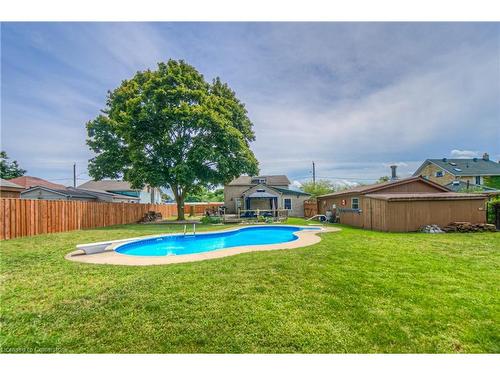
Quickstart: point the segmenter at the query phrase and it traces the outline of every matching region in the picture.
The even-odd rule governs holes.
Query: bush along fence
[[[121,224],[135,223],[142,219],[148,211],[160,212],[163,218],[177,216],[177,204],[146,204],[124,203],[104,203],[76,201],[32,200],[9,198],[0,198],[0,240],[43,234],[95,228]],[[203,215],[206,210],[214,210],[224,203],[211,203],[203,204],[197,203],[195,204],[185,204],[185,214]]]

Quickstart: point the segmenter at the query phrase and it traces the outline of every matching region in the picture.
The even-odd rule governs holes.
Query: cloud
[[[75,159],[83,171],[90,153],[85,144],[84,123],[93,118],[104,105],[106,92],[139,70],[155,67],[157,61],[182,57],[201,71],[208,81],[218,75],[231,86],[246,105],[258,139],[251,145],[259,159],[262,174],[285,174],[299,183],[311,178],[311,162],[315,160],[318,177],[347,183],[372,181],[389,174],[391,161],[397,161],[399,176],[411,175],[426,158],[441,157],[452,148],[461,150],[495,150],[492,140],[499,139],[500,107],[498,25],[489,24],[288,23],[45,23],[43,24],[2,24],[2,143],[28,169],[47,177],[68,176],[63,166]]]
[[[382,164],[385,165],[383,166],[389,168],[394,165],[398,167],[408,167],[408,164],[404,162],[389,162],[391,163],[386,163]]]
[[[471,158],[480,156],[478,151],[465,150],[461,150],[455,149],[450,152],[450,157],[455,158]]]

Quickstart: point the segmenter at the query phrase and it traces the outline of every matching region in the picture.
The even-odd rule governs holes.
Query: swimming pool
[[[294,241],[298,238],[294,233],[299,231],[308,230],[322,230],[316,227],[278,226],[257,226],[255,227],[247,227],[230,231],[214,233],[207,233],[192,235],[170,235],[147,239],[130,242],[116,247],[115,251],[121,254],[135,256],[159,256],[195,254],[213,251],[232,247],[256,245],[263,245],[283,243]]]

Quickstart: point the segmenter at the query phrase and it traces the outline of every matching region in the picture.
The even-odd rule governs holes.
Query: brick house
[[[421,176],[429,180],[443,185],[447,185],[456,181],[460,183],[479,185],[487,185],[487,179],[490,177],[500,177],[500,163],[490,160],[489,155],[485,152],[482,158],[454,159],[445,158],[439,159],[426,159],[421,166],[415,171],[414,176]]]

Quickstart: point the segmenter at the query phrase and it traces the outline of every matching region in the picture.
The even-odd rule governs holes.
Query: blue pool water
[[[314,230],[320,229],[315,227],[308,228],[304,228],[289,226],[264,226],[260,227],[241,228],[237,230],[220,233],[208,233],[192,235],[177,235],[160,237],[136,241],[124,244],[116,248],[117,252],[128,255],[143,256],[153,256],[182,255],[199,253],[217,250],[231,247],[253,245],[273,244],[293,241],[298,237],[292,233],[299,231],[311,229]]]

